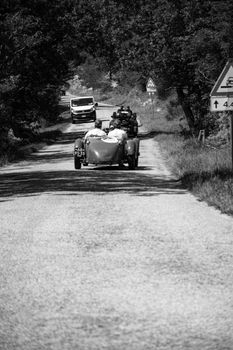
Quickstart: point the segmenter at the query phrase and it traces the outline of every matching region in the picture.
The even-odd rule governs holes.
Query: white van
[[[82,97],[76,97],[71,99],[70,102],[70,112],[73,125],[76,121],[95,121],[96,119],[96,108],[99,104],[94,101],[94,96],[86,96]]]

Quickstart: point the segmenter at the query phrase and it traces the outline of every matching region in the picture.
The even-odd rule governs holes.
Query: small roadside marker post
[[[227,62],[224,68],[216,82],[210,94],[210,111],[213,112],[229,111],[230,117],[230,137],[231,159],[231,168],[233,173],[233,60],[231,57]]]
[[[205,142],[205,129],[203,129],[199,131],[198,140],[200,143],[201,141],[203,145]]]
[[[149,92],[149,95],[151,99],[152,109],[152,113],[154,119],[154,93],[153,92]]]

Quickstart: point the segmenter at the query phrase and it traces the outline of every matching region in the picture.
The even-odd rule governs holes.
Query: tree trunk
[[[177,91],[178,99],[179,102],[182,107],[183,110],[188,124],[191,132],[194,133],[195,131],[195,119],[189,103],[187,101],[185,97],[185,95],[183,91],[182,87],[179,87],[175,90]]]

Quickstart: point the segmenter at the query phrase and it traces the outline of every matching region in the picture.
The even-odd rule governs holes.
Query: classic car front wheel
[[[130,170],[134,170],[136,166],[135,160],[135,156],[133,155],[129,155],[128,158],[128,165]]]
[[[76,169],[80,169],[81,167],[81,163],[80,158],[79,158],[75,156],[74,157],[74,168]]]

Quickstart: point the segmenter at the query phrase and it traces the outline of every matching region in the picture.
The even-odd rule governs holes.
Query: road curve
[[[190,195],[170,173],[166,167],[155,141],[145,135],[141,140],[141,154],[139,167],[136,171],[120,170],[116,167],[96,167],[92,166],[75,171],[73,167],[72,151],[74,138],[90,127],[89,123],[68,126],[62,138],[55,143],[31,155],[25,160],[1,169],[0,184],[0,350],[11,350],[84,350],[105,349],[114,350],[227,349],[233,349],[233,220]],[[107,119],[111,110],[98,114],[100,118]]]

